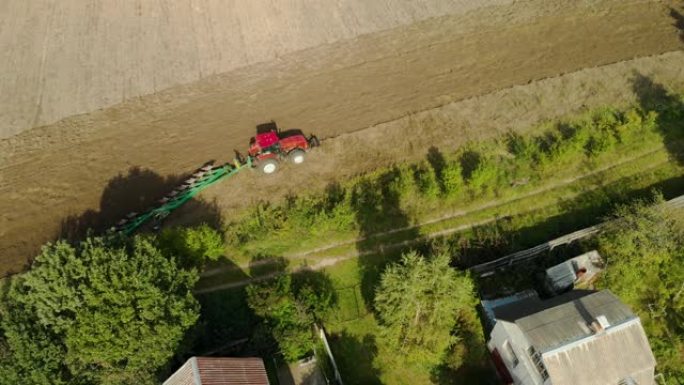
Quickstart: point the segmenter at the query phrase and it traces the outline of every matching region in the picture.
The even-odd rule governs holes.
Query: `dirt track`
[[[64,217],[115,205],[110,211],[124,213],[137,203],[135,199],[112,202],[100,198],[109,180],[135,166],[149,168],[162,176],[191,170],[209,159],[229,160],[233,148],[243,150],[255,124],[275,118],[281,126],[301,128],[327,138],[399,118],[409,112],[421,110],[538,79],[636,57],[676,50],[682,47],[667,6],[654,2],[603,1],[600,5],[572,4],[562,1],[529,2],[481,9],[461,15],[444,17],[282,56],[277,61],[255,65],[128,102],[116,107],[64,120],[54,125],[30,131],[0,142],[0,249],[4,271],[17,270],[41,243],[55,236]],[[391,150],[393,145],[406,145],[405,131],[393,136],[386,126],[366,131],[369,142],[390,148],[385,158],[361,152],[363,148],[339,148],[355,141],[329,141],[330,147],[320,152],[345,157],[304,169],[314,174],[317,186],[336,176],[357,172],[392,158],[413,157],[427,150],[418,146],[405,155]],[[240,208],[254,199],[282,196],[283,191],[310,183],[311,176],[285,169],[278,177],[267,181],[248,175],[240,175],[241,188],[224,185],[206,194],[209,199],[216,198],[220,210]],[[643,64],[657,73],[665,71],[664,80],[682,79],[682,56],[669,56],[663,65]],[[434,134],[432,138],[477,137],[487,125],[454,127],[454,131]],[[476,113],[482,107],[494,118],[506,112],[496,113],[496,106],[472,107]],[[601,72],[579,81],[601,81]],[[616,80],[629,76],[628,68],[622,68]],[[516,99],[509,99],[505,109],[515,109]],[[559,100],[554,106],[560,111],[568,100]],[[591,95],[591,85],[576,88]],[[429,128],[417,127],[417,136]],[[493,97],[489,102],[504,101]]]

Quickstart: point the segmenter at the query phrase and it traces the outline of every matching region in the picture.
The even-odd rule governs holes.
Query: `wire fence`
[[[570,233],[531,248],[519,251],[494,260],[471,267],[469,270],[483,277],[491,275],[497,270],[537,258],[543,253],[554,249],[559,246],[566,245],[599,233],[606,223],[603,223]],[[684,208],[684,194],[664,203],[663,206],[668,209],[679,209]]]

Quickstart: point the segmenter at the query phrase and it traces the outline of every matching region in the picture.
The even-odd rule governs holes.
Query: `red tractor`
[[[255,137],[251,138],[248,154],[250,158],[254,161],[255,166],[261,170],[264,174],[272,174],[278,169],[280,161],[286,159],[295,164],[300,164],[304,162],[306,152],[320,144],[318,139],[313,135],[305,137],[300,130],[279,131],[275,123],[269,123],[257,126],[257,133]]]

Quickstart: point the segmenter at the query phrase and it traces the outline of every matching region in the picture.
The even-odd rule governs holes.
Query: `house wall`
[[[527,350],[530,345],[526,338],[517,326],[511,322],[498,321],[495,325],[490,335],[490,339],[488,345],[490,352],[497,348],[516,385],[543,385],[546,383],[543,382],[527,352]],[[519,361],[515,367],[511,361],[505,345],[508,341]]]

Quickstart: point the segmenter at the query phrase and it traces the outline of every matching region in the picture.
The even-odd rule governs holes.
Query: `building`
[[[487,315],[494,317],[488,346],[500,376],[507,384],[526,385],[654,385],[655,360],[639,318],[624,304],[608,290],[601,291],[575,290],[548,300],[541,300],[538,296],[528,294],[513,296],[515,300],[482,302]]]
[[[593,250],[554,266],[546,270],[544,285],[547,292],[552,295],[556,295],[575,288],[591,288],[596,277],[603,271],[604,263],[601,257],[597,251]]]
[[[262,358],[224,358],[202,357],[192,357],[162,384],[165,385],[269,385],[268,378]]]

